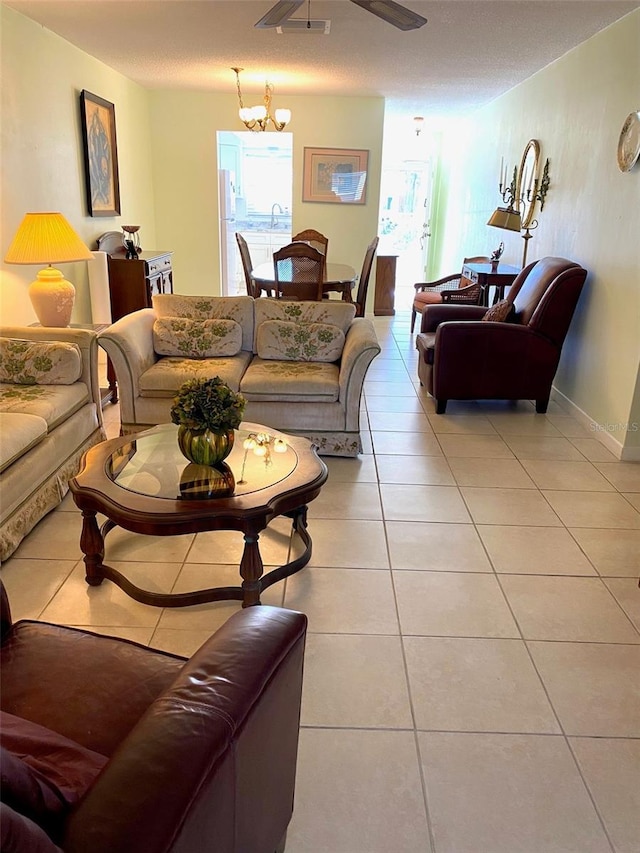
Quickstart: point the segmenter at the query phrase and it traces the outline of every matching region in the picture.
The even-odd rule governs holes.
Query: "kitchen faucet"
[[[270,227],[271,229],[275,228],[278,223],[276,215],[276,209],[277,207],[279,215],[283,215],[284,212],[280,204],[276,202],[272,205],[271,212],[271,216]]]

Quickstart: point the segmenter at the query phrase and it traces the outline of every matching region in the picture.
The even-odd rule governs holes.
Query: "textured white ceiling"
[[[403,33],[347,0],[310,0],[311,18],[330,18],[331,34],[277,34],[275,30],[256,30],[252,26],[276,0],[4,0],[4,4],[31,18],[146,88],[228,91],[235,87],[231,66],[243,66],[242,85],[247,94],[261,90],[267,77],[275,85],[276,99],[288,93],[315,93],[381,95],[388,99],[388,111],[393,114],[439,116],[463,114],[490,101],[640,5],[640,0],[440,0],[436,2],[402,1],[404,5],[428,18],[428,24],[418,30]],[[307,3],[294,16],[307,17]]]

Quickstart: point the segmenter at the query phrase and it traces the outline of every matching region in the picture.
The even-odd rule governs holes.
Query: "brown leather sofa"
[[[482,322],[489,308],[479,306],[446,304],[426,306],[422,316],[421,333],[416,336],[416,346],[419,352],[418,373],[421,383],[436,400],[436,413],[444,414],[448,400],[504,399],[515,400],[522,399],[535,400],[537,413],[546,413],[553,379],[557,369],[564,340],[588,272],[577,264],[562,258],[546,257],[529,265],[517,276],[505,299],[513,308],[508,322]]]
[[[249,608],[237,613],[188,660],[124,640],[42,622],[23,620],[12,625],[8,603],[2,588],[1,701],[3,720],[2,851],[62,851],[69,853],[269,853],[282,849],[293,807],[306,621],[304,614],[266,606]],[[51,795],[52,780],[45,778],[48,760],[54,776],[68,766],[72,768],[53,795],[57,813],[48,825],[42,818],[42,805]],[[24,776],[37,796],[19,813],[15,802],[24,794]],[[83,774],[84,791],[63,790]],[[14,764],[22,781],[10,778]]]

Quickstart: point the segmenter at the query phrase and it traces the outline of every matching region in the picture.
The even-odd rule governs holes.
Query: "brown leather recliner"
[[[188,660],[124,640],[42,622],[25,620],[12,624],[7,599],[2,588],[1,703],[3,715],[31,727],[45,726],[53,738],[66,738],[107,761],[84,795],[65,813],[55,843],[66,853],[269,853],[283,849],[287,826],[292,814],[300,714],[303,656],[307,620],[303,614],[267,606],[247,608],[235,614]],[[36,842],[16,849],[49,850]],[[3,789],[7,771],[3,766]]]
[[[546,413],[552,382],[557,369],[563,343],[587,274],[586,270],[577,264],[562,258],[546,257],[527,266],[517,277],[510,289],[506,299],[515,306],[511,322],[482,322],[487,307],[463,305],[433,305],[425,308],[422,318],[421,332],[415,339],[419,353],[418,374],[421,382],[435,399],[437,414],[444,414],[448,400],[505,399],[513,400],[526,399],[535,400],[537,413]]]

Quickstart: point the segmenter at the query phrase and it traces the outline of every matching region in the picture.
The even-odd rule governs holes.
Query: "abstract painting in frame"
[[[302,201],[307,202],[319,202],[349,204],[365,204],[368,160],[368,150],[351,149],[318,148],[304,147],[303,190]]]
[[[83,89],[80,96],[87,202],[89,215],[95,217],[120,215],[120,198],[114,104]]]

